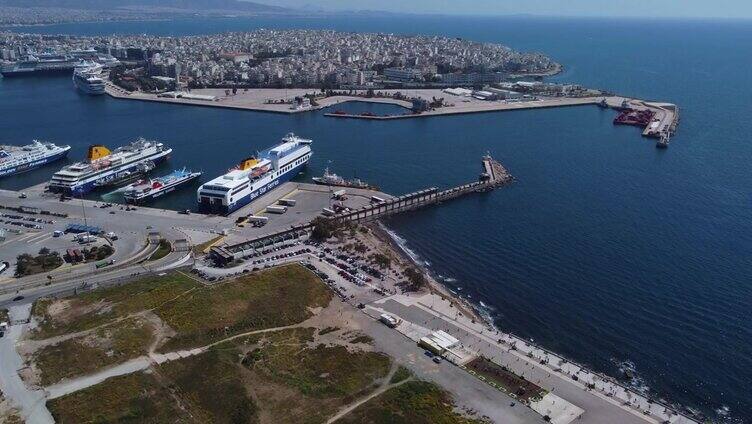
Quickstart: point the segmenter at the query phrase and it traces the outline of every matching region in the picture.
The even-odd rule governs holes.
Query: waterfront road
[[[649,405],[639,400],[636,394],[629,395],[632,401],[628,404],[615,396],[610,397],[600,391],[587,389],[585,385],[562,372],[557,372],[555,365],[545,364],[530,358],[521,351],[523,342],[519,342],[519,349],[512,349],[508,343],[498,343],[499,339],[510,340],[510,337],[493,329],[485,328],[479,323],[472,322],[466,317],[457,315],[456,308],[449,308],[449,303],[434,295],[428,295],[420,298],[401,295],[397,295],[371,303],[366,311],[375,316],[384,311],[400,318],[410,326],[431,331],[444,330],[460,340],[465,350],[474,355],[481,355],[507,367],[517,374],[584,410],[576,422],[596,424],[608,423],[613,424],[659,424],[667,421],[673,424],[695,424],[693,420],[674,413],[655,403]],[[581,377],[584,381],[586,373],[583,369]],[[644,413],[647,408],[652,412],[649,414]]]
[[[398,362],[404,364],[420,379],[434,382],[451,393],[457,403],[475,412],[480,416],[486,416],[493,422],[503,424],[527,424],[544,423],[543,418],[532,410],[513,400],[504,393],[481,381],[464,370],[445,361],[437,364],[424,354],[424,350],[397,331],[388,327],[355,309],[350,305],[342,304],[342,313],[349,317],[350,322],[357,324],[363,332],[372,337],[376,348],[392,357]],[[612,421],[601,421],[604,423]]]

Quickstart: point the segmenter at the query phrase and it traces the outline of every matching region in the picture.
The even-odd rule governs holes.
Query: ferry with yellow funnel
[[[239,165],[228,172],[202,185],[197,192],[199,210],[208,213],[227,215],[250,203],[279,185],[289,180],[299,173],[307,164],[313,153],[310,146],[313,140],[301,138],[289,132],[280,143],[241,161]]]
[[[49,186],[50,191],[73,195],[83,195],[98,187],[132,173],[147,164],[152,167],[167,159],[173,150],[160,142],[146,140],[141,138],[126,145],[118,148],[113,151],[102,145],[94,145],[89,147],[86,160],[66,166],[52,176]]]

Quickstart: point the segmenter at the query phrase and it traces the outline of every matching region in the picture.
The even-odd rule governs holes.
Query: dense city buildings
[[[140,21],[182,19],[200,17],[216,17],[239,16],[246,17],[282,15],[293,16],[301,12],[280,7],[243,0],[98,0],[94,1],[84,0],[0,0],[0,26],[40,25],[66,23],[83,22]]]
[[[483,43],[454,38],[431,36],[404,36],[382,33],[348,33],[318,30],[262,30],[255,31],[180,37],[161,37],[144,35],[83,37],[65,36],[46,36],[5,33],[0,35],[0,54],[5,61],[12,61],[45,51],[63,52],[85,48],[95,48],[98,52],[111,54],[132,69],[139,69],[140,75],[171,77],[188,86],[308,87],[373,88],[397,85],[479,85],[499,82],[508,75],[544,75],[558,72],[561,66],[543,54],[517,52],[501,44]]]

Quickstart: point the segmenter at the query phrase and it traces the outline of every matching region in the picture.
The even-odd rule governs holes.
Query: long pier
[[[453,199],[467,194],[488,191],[511,182],[513,178],[509,172],[497,161],[489,155],[485,155],[482,161],[482,172],[478,180],[458,186],[443,190],[432,187],[383,201],[375,201],[370,204],[359,209],[343,212],[330,217],[328,219],[341,222],[364,222],[378,219],[382,217],[412,210]],[[285,230],[252,239],[233,245],[215,246],[210,249],[210,254],[218,263],[225,264],[247,256],[260,248],[308,234],[314,228],[311,222],[305,224],[291,227]]]

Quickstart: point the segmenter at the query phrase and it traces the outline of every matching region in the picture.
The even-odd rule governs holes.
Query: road
[[[153,275],[155,273],[163,272],[176,265],[189,265],[190,258],[186,252],[173,252],[158,261],[142,263],[133,263],[123,267],[110,269],[106,268],[95,274],[88,275],[84,278],[76,278],[57,282],[48,286],[39,286],[20,290],[17,294],[16,292],[0,294],[0,308],[4,308],[21,303],[33,303],[36,299],[48,296],[62,297],[99,287],[126,283],[139,276]],[[142,259],[147,258],[156,246],[154,246],[148,251],[144,252]],[[19,294],[25,297],[21,300],[13,302],[13,298]]]
[[[16,343],[26,329],[28,324],[23,323],[10,326],[4,337],[0,337],[0,387],[2,391],[20,410],[20,414],[28,424],[42,424],[55,423],[46,407],[44,391],[40,390],[31,390],[24,384],[17,371],[24,367],[23,362],[16,349]],[[21,321],[26,321],[30,315],[31,309],[31,304],[12,306],[9,310],[11,323]]]
[[[475,411],[481,416],[488,416],[493,422],[503,424],[521,424],[544,423],[542,417],[530,409],[514,401],[505,394],[476,378],[462,369],[447,362],[435,363],[424,354],[424,350],[400,333],[356,310],[351,313],[351,318],[360,328],[364,332],[373,338],[376,348],[409,367],[418,379],[434,382],[451,393],[456,402]],[[352,310],[350,306],[344,307]]]
[[[431,330],[444,330],[460,340],[464,347],[476,355],[482,355],[508,367],[512,371],[535,383],[585,411],[576,422],[596,424],[608,423],[613,424],[633,424],[660,423],[664,421],[664,417],[658,418],[663,408],[656,404],[651,408],[652,414],[647,416],[642,412],[645,408],[637,409],[623,405],[620,400],[608,397],[598,391],[585,389],[584,384],[574,381],[561,372],[555,372],[551,367],[529,359],[521,350],[510,350],[508,346],[496,342],[498,338],[505,338],[501,334],[487,329],[483,330],[481,326],[462,322],[466,320],[460,316],[458,320],[453,316],[439,312],[440,308],[439,301],[434,305],[435,311],[414,301],[405,302],[405,297],[400,295],[375,302],[369,306],[379,307],[372,313],[376,314],[383,310],[417,326]],[[671,423],[691,424],[695,422],[685,417],[674,415],[670,419]]]

